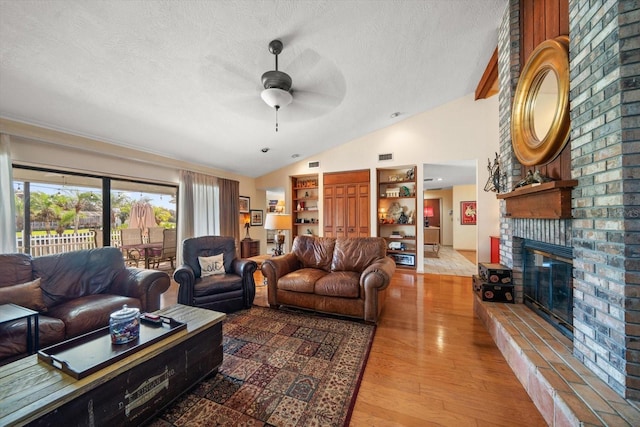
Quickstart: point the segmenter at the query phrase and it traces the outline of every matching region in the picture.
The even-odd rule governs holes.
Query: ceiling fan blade
[[[315,90],[311,89],[307,90],[296,90],[292,92],[295,102],[308,105],[312,105],[323,106],[327,108],[336,108],[342,101],[345,96],[340,96],[340,92],[338,90],[334,91],[329,90],[327,91]]]
[[[317,113],[323,110],[321,114],[325,114],[340,105],[346,93],[346,82],[343,75],[333,62],[322,57],[312,49],[306,49],[295,58],[291,65],[291,74],[293,81],[292,93],[294,98],[294,103],[311,108]]]
[[[275,110],[267,105],[260,97],[259,93],[254,95],[250,94],[241,95],[239,94],[225,100],[224,102],[227,109],[245,117],[260,120],[272,120],[275,114]]]
[[[308,104],[302,104],[300,103],[296,104],[292,103],[292,104],[280,110],[278,114],[282,122],[287,122],[285,121],[294,122],[303,121],[318,118],[328,113],[332,109],[323,106]]]
[[[301,53],[296,55],[285,67],[281,67],[283,71],[285,71],[292,76],[297,76],[302,78],[314,68],[323,58],[314,50],[307,48],[305,48]],[[286,56],[286,53],[282,54]]]
[[[214,90],[218,93],[231,91],[246,90],[250,88],[261,89],[260,82],[260,75],[251,72],[251,70],[214,55],[207,55],[204,59],[201,69],[201,77],[205,88]]]

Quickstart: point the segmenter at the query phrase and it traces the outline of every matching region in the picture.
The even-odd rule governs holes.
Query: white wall
[[[475,250],[476,247],[477,225],[461,225],[461,202],[466,201],[474,201],[476,196],[476,185],[466,185],[464,186],[455,186],[453,189],[453,219],[452,223],[453,227],[453,248],[461,250]]]
[[[432,110],[421,113],[359,138],[256,179],[256,186],[261,189],[278,188],[288,188],[288,176],[312,173],[318,173],[362,169],[371,169],[372,182],[370,194],[375,195],[375,168],[409,165],[417,165],[418,194],[422,194],[422,163],[444,163],[460,160],[476,160],[478,179],[475,194],[470,200],[476,200],[480,214],[476,228],[478,260],[490,259],[490,235],[499,234],[499,203],[494,194],[481,191],[488,177],[487,159],[493,159],[499,148],[498,125],[498,96],[474,102],[473,93]],[[371,224],[376,224],[376,198],[371,196]],[[378,162],[378,154],[393,153],[394,160]],[[420,222],[418,233],[418,248],[423,244],[422,223]],[[312,169],[307,168],[309,161],[320,161],[320,167]],[[417,263],[422,272],[423,255],[419,250]],[[372,234],[376,233],[375,227],[372,227]],[[290,195],[286,189],[288,200]]]

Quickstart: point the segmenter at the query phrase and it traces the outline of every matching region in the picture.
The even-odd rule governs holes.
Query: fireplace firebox
[[[572,276],[573,262],[573,251],[571,247],[560,246],[531,240],[523,240],[523,256],[524,260],[523,269],[524,303],[545,319],[565,335],[572,339],[573,335],[573,280]]]

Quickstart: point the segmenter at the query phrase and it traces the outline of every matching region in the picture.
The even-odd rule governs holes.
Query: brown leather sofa
[[[126,305],[139,308],[143,312],[160,309],[160,295],[170,287],[170,278],[166,272],[126,267],[120,249],[106,247],[44,256],[35,257],[25,254],[0,254],[0,303],[12,303],[38,311],[39,348],[45,347],[108,325],[110,314]],[[25,318],[0,324],[0,365],[27,355],[27,322]]]
[[[267,281],[268,289],[268,300],[271,307],[277,308],[281,305],[291,306],[363,319],[376,324],[384,303],[386,289],[395,270],[395,263],[391,258],[386,256],[386,244],[384,239],[379,237],[355,238],[332,238],[308,236],[295,236],[291,253],[268,259],[262,264],[261,270]]]

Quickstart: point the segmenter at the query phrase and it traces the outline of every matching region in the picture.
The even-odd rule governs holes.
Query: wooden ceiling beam
[[[475,100],[488,98],[498,93],[499,88],[498,83],[498,49],[496,47],[489,61],[475,92]]]

